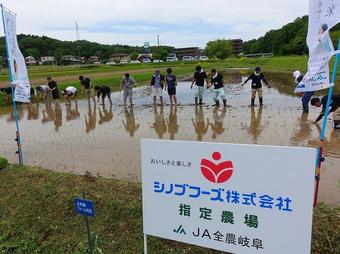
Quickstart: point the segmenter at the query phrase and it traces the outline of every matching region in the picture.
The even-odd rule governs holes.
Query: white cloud
[[[18,14],[18,32],[50,36],[65,40],[74,40],[76,36],[75,29],[75,22],[78,21],[81,31],[81,38],[110,44],[123,43],[141,45],[144,40],[150,41],[155,40],[156,33],[160,33],[164,44],[172,44],[178,46],[198,45],[203,46],[207,40],[219,37],[230,38],[241,38],[245,40],[259,37],[269,30],[278,28],[300,16],[307,14],[308,1],[287,0],[283,1],[267,0],[199,0],[174,0],[170,1],[152,0],[126,0],[122,1],[108,0],[87,1],[83,0],[3,0],[3,4]],[[172,23],[180,33],[175,33],[169,27]],[[204,30],[191,29],[204,24]],[[218,26],[217,32],[213,29]],[[121,34],[118,30],[124,30]]]

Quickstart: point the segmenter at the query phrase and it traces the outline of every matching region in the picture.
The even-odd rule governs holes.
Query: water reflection
[[[124,126],[126,131],[129,133],[130,137],[133,137],[135,133],[138,129],[139,128],[139,124],[136,124],[135,117],[134,113],[133,106],[130,106],[130,107],[129,111],[128,109],[125,105],[124,109],[125,121],[125,123],[123,119],[122,122]]]
[[[223,127],[226,114],[226,107],[223,107],[223,108],[220,114],[219,113],[219,107],[215,107],[215,108],[213,111],[213,117],[214,123],[211,123],[212,132],[212,138],[216,140],[217,136],[221,135],[225,132],[225,128]]]
[[[255,107],[251,107],[250,125],[248,129],[249,134],[251,135],[254,143],[257,143],[259,135],[260,135],[263,129],[263,128],[261,125],[262,114],[263,108],[261,105],[260,107],[256,108]]]
[[[311,123],[311,121],[308,121],[308,113],[306,113],[302,112],[301,116],[298,118],[298,122],[299,128],[296,130],[291,138],[291,142],[295,144],[299,144],[301,142],[305,140],[310,140],[312,132]]]
[[[169,116],[167,122],[168,132],[170,135],[170,140],[174,140],[175,138],[175,134],[178,133],[179,127],[177,117],[177,106],[171,105],[170,108]]]
[[[155,131],[160,139],[163,139],[164,134],[167,132],[167,126],[166,121],[164,115],[164,108],[162,105],[158,110],[157,106],[153,106],[154,122],[152,127]]]
[[[197,139],[198,141],[202,141],[203,140],[203,136],[208,132],[209,123],[209,119],[207,117],[207,123],[205,123],[205,121],[203,107],[202,105],[196,105],[195,108],[195,121],[192,117],[192,121],[194,128],[194,129],[197,135]]]
[[[54,121],[55,115],[55,113],[51,105],[49,104],[45,104],[45,110],[42,111],[43,118],[42,118],[41,122],[43,123],[47,123],[53,121]]]
[[[55,130],[58,131],[61,126],[62,128],[62,110],[60,104],[61,103],[56,103],[55,106],[55,116],[54,120]]]
[[[93,109],[89,99],[88,101],[88,110],[87,114],[88,115],[84,114],[85,118],[85,132],[88,133],[96,128],[96,104],[93,105]]]
[[[33,104],[29,103],[31,104],[27,104],[27,120],[35,120],[39,119],[39,105],[40,105],[39,103]]]
[[[21,120],[24,116],[24,108],[21,106],[23,105],[17,104],[17,109],[18,119]],[[15,117],[13,109],[11,107],[10,113],[7,119],[7,122],[11,122],[15,121]]]
[[[74,103],[74,108],[72,108],[72,104],[67,104],[66,107],[66,120],[69,121],[78,119],[80,116],[80,114],[78,108],[78,103]]]
[[[113,119],[113,115],[112,106],[111,104],[108,111],[105,105],[106,104],[103,104],[101,109],[101,107],[99,107],[99,118],[100,118],[98,122],[99,124],[103,124],[109,122]]]

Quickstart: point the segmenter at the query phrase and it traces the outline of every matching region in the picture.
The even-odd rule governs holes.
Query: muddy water
[[[150,90],[146,87],[137,89],[134,95],[135,106],[126,108],[122,104],[121,93],[113,94],[114,105],[112,107],[88,104],[87,100],[79,101],[77,107],[73,104],[69,107],[63,104],[59,107],[47,107],[43,104],[29,106],[23,105],[19,106],[19,113],[25,164],[57,170],[82,174],[88,171],[93,175],[112,178],[120,178],[138,181],[140,177],[140,138],[147,138],[222,142],[317,147],[320,127],[311,122],[318,116],[319,109],[311,108],[309,115],[302,114],[300,99],[292,95],[293,86],[288,85],[291,81],[290,77],[274,74],[267,75],[273,88],[264,88],[264,107],[250,108],[250,84],[241,88],[239,84],[244,78],[240,72],[233,72],[225,75],[228,104],[227,109],[212,107],[212,91],[206,91],[204,106],[193,106],[193,93],[188,82],[181,82],[178,87],[178,100],[180,104],[176,107],[164,106],[151,107]],[[320,195],[320,200],[335,204],[340,204],[339,189],[340,169],[340,132],[328,128],[326,135],[326,162],[323,164]],[[16,162],[14,135],[15,125],[10,108],[1,108],[0,113],[0,155],[9,158],[11,162]],[[329,126],[333,125],[330,119]]]

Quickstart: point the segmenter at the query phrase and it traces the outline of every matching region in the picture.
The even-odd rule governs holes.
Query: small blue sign
[[[75,198],[74,201],[76,212],[78,214],[83,216],[94,217],[95,217],[94,205],[92,201],[90,200],[83,199],[79,198]]]

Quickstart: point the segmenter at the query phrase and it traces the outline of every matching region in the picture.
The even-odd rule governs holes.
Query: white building
[[[50,64],[54,63],[55,60],[54,56],[45,56],[41,57],[41,60],[42,64],[46,63],[50,63]]]

